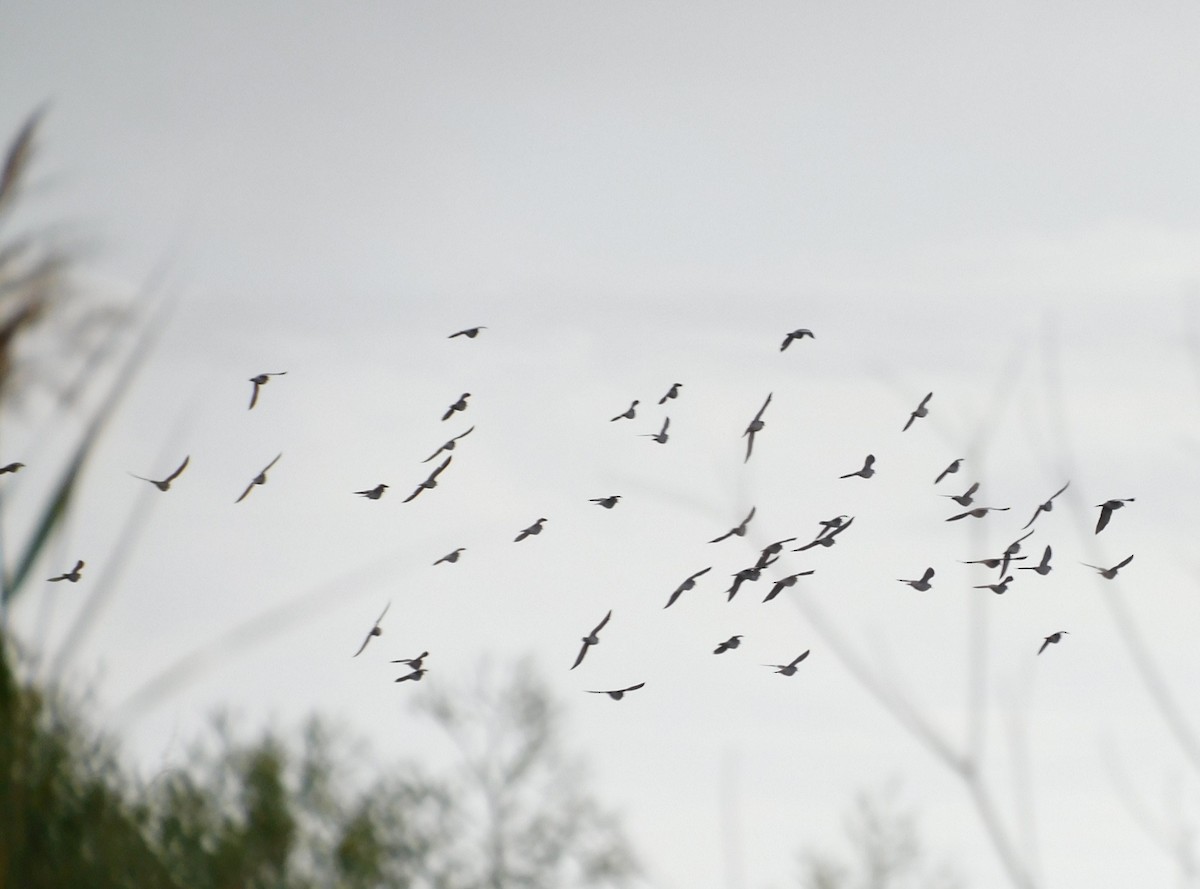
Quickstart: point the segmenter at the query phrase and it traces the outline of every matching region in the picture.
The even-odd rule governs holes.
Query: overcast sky
[[[449,754],[407,704],[428,686],[395,685],[389,659],[431,650],[427,684],[468,682],[483,656],[498,668],[529,655],[565,702],[570,742],[590,760],[600,797],[623,812],[653,887],[763,889],[794,884],[799,846],[832,844],[856,793],[897,781],[931,848],[978,886],[1002,884],[996,859],[962,786],[857,681],[826,631],[826,620],[872,673],[894,683],[954,745],[965,742],[971,646],[987,647],[987,769],[1002,817],[1044,886],[1166,885],[1174,865],[1135,825],[1112,778],[1123,770],[1154,818],[1180,829],[1200,819],[1196,783],[1142,687],[1106,603],[1125,602],[1186,708],[1197,676],[1194,532],[1198,402],[1194,300],[1200,269],[1199,9],[1187,4],[754,3],[360,3],[356,5],[77,3],[0,2],[0,131],[49,102],[22,225],[63,224],[88,243],[84,278],[105,295],[130,295],[160,266],[179,302],[159,345],[101,449],[45,577],[86,558],[88,576],[25,596],[10,618],[22,637],[58,654],[131,510],[151,508],[120,582],[64,661],[71,682],[94,686],[98,715],[149,768],[176,754],[220,705],[257,724],[324,712],[371,739],[379,761]],[[725,602],[731,576],[774,539],[812,536],[819,521],[841,513],[857,519],[834,548],[788,555],[766,573],[817,572],[768,604],[766,578]],[[14,509],[37,498],[65,445],[30,414],[10,419],[1,458],[30,464],[8,483]],[[971,588],[996,574],[958,561],[998,555],[1042,500],[1072,482],[1021,551],[1055,547],[1051,575],[1022,572],[1005,596]],[[401,503],[433,465],[419,462],[471,424],[438,488]],[[148,682],[196,650],[214,655],[163,696],[146,695]],[[979,480],[979,504],[1012,509],[947,525],[955,494]],[[216,643],[275,607],[289,618],[249,644]],[[615,615],[584,664],[569,672],[581,637],[610,608]],[[188,453],[192,465],[166,495],[127,475],[165,476]],[[1112,497],[1137,497],[1097,536],[1094,505]],[[749,463],[741,434],[769,393],[774,393]],[[383,635],[358,659],[349,658],[388,601]],[[670,611],[661,607],[684,576],[714,566]],[[280,451],[268,483],[234,506],[245,485]],[[754,507],[747,538],[708,544]],[[1078,563],[1110,564],[1138,555],[1113,583]],[[249,376],[279,370],[251,413]],[[620,703],[582,691],[647,682]],[[928,593],[898,584],[930,566],[938,572]],[[763,667],[813,652],[790,679]],[[930,415],[901,432],[910,411],[931,390]],[[779,352],[784,333],[801,326],[817,334]],[[541,516],[546,532],[517,545],[513,536]],[[352,495],[383,481],[392,488],[376,503]],[[714,658],[713,645],[738,632],[743,647]],[[440,414],[465,391],[468,411],[442,423]],[[875,454],[877,476],[840,480]],[[932,479],[956,456],[965,466],[935,489]],[[1037,658],[1043,636],[1065,628],[1071,635]],[[488,326],[476,340],[446,336],[474,324]],[[670,442],[646,439],[670,415]],[[673,382],[684,384],[676,402],[655,404]],[[621,493],[612,512],[587,501]],[[636,419],[609,422],[638,398]],[[459,564],[431,563],[461,545]]]

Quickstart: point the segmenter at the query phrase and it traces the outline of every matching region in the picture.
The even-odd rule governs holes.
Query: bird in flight
[[[465,551],[465,547],[459,547],[452,552],[442,557],[432,564],[437,565],[443,563],[455,563],[459,560],[461,552]]]
[[[982,518],[992,511],[1006,511],[1010,509],[1009,507],[998,508],[994,507],[976,507],[946,519],[947,522],[959,520],[968,517]]]
[[[270,377],[281,375],[286,375],[287,372],[275,372],[273,373],[262,373],[253,377],[249,380],[253,385],[252,395],[248,409],[253,409],[255,406],[259,397],[259,392],[260,388],[268,383]]]
[[[774,393],[770,393],[767,397],[764,403],[748,426],[742,436],[747,438],[747,449],[744,463],[748,461],[751,455],[754,442],[755,435],[763,429],[765,425],[762,419],[763,414],[770,403]]]
[[[255,486],[260,486],[266,483],[267,479],[267,473],[278,461],[281,457],[283,453],[280,453],[265,467],[255,477],[235,502],[238,503],[245,499]]]
[[[391,663],[399,663],[408,665],[413,670],[422,670],[424,659],[429,656],[429,652],[424,650],[421,654],[414,658],[392,660]]]
[[[804,337],[815,338],[815,336],[811,330],[807,329],[798,329],[788,333],[787,334],[780,347],[781,352],[787,349],[793,341],[803,339]]]
[[[726,533],[708,542],[713,543],[720,542],[732,536],[745,536],[749,522],[753,519],[757,508],[753,506],[749,513],[743,521]]]
[[[460,439],[471,433],[475,427],[473,426],[466,431],[444,443],[432,455],[421,462],[424,463],[430,462],[444,451],[453,451],[456,446],[456,442]]]
[[[410,680],[415,681],[420,681],[424,675],[429,671],[424,668],[413,670],[413,671],[394,680],[396,682],[401,682]]]
[[[1044,640],[1037,653],[1039,655],[1051,644],[1056,644],[1061,641],[1061,637],[1070,633],[1067,631],[1058,631],[1044,638]]]
[[[678,598],[683,592],[688,591],[694,588],[696,583],[696,579],[712,570],[712,565],[691,575],[682,582],[670,596],[664,608],[670,607]]]
[[[812,575],[815,570],[808,570],[795,573],[787,576],[775,582],[772,588],[764,599],[764,603],[770,601],[786,588],[788,588],[796,584],[799,577],[804,576]]]
[[[1003,594],[1007,591],[1007,586],[1014,578],[1010,575],[1006,575],[999,583],[974,586],[973,588],[980,589],[989,589],[994,593],[998,595]]]
[[[950,463],[943,471],[939,473],[934,482],[935,485],[939,483],[947,476],[958,472],[964,459],[962,458],[957,458]]]
[[[667,400],[677,398],[679,394],[679,388],[683,385],[680,383],[674,383],[663,397],[659,399],[658,404],[661,405],[665,404]]]
[[[929,580],[935,575],[935,571],[932,567],[928,567],[925,571],[921,578],[917,580],[911,580],[899,579],[899,581],[908,585],[918,591],[928,591],[932,585]]]
[[[789,542],[793,542],[798,538],[792,537],[774,542],[768,545],[761,550],[758,560],[758,567],[765,567],[769,562],[771,556],[776,556],[783,550],[783,545]]]
[[[714,650],[713,654],[721,654],[729,650],[738,648],[740,646],[742,637],[741,635],[734,635],[719,644]]]
[[[18,462],[12,462],[0,468],[0,475],[16,472],[25,467],[25,464]]]
[[[646,684],[644,682],[621,689],[611,690],[589,690],[588,693],[599,694],[605,694],[614,700],[621,700],[626,693],[640,689]]]
[[[613,612],[610,609],[605,616],[597,626],[586,636],[582,638],[582,645],[575,661],[570,669],[574,669],[580,665],[590,647],[599,643],[599,639],[598,634],[608,622]]]
[[[590,499],[590,502],[595,503],[606,509],[612,509],[618,502],[621,498],[621,495],[613,495],[603,498],[594,498]]]
[[[442,421],[448,420],[454,413],[464,411],[467,407],[467,399],[472,393],[466,392],[461,395],[459,399],[448,408],[442,417]]]
[[[952,499],[961,506],[970,506],[974,501],[974,495],[979,488],[979,482],[974,482],[962,495],[939,495]]]
[[[910,415],[902,431],[907,431],[916,419],[928,416],[928,403],[931,399],[933,394],[931,391],[923,398],[918,406]]]
[[[1002,557],[1002,562],[999,568],[1001,576],[1007,573],[1009,565],[1012,559],[1021,549],[1021,543],[1034,533],[1033,529],[1029,531],[1007,546]]]
[[[843,514],[835,517],[829,520],[823,520],[818,522],[822,526],[822,530],[818,533],[817,538],[821,538],[827,535],[835,533],[840,530],[843,526],[849,524],[849,520],[853,520],[848,516]]]
[[[413,500],[424,490],[436,487],[438,483],[437,478],[450,464],[452,460],[452,456],[448,456],[429,476],[427,479],[420,483],[414,491],[403,502],[407,503]]]
[[[389,486],[385,484],[381,483],[374,488],[353,493],[371,500],[379,500]]]
[[[487,329],[487,326],[476,326],[470,328],[464,329],[449,335],[448,338],[453,338],[461,336],[465,336],[470,339],[476,338],[479,334],[481,330]]]
[[[874,455],[869,454],[865,459],[863,467],[859,470],[848,474],[842,475],[838,478],[844,479],[852,477],[861,477],[867,479],[871,478],[875,473],[873,466],[875,459]]]
[[[1070,482],[1068,481],[1048,499],[1037,506],[1033,515],[1029,521],[1022,529],[1029,528],[1042,512],[1050,512],[1053,508],[1053,500],[1064,492],[1068,487]]]
[[[793,553],[807,550],[818,545],[826,547],[832,546],[836,541],[837,536],[844,532],[854,521],[854,517],[850,517],[841,523],[833,526],[831,522],[820,522],[824,527],[814,540],[800,547],[793,549]]]
[[[1051,572],[1050,560],[1052,555],[1051,545],[1047,545],[1044,550],[1041,560],[1036,566],[1019,566],[1018,570],[1032,570],[1043,576]]]
[[[1114,579],[1117,575],[1120,569],[1126,566],[1133,560],[1134,556],[1131,555],[1117,564],[1109,568],[1103,568],[1085,563],[1081,563],[1096,570],[1106,579]]]
[[[65,580],[71,583],[77,583],[81,578],[81,572],[85,565],[84,560],[78,560],[74,567],[70,571],[55,577],[49,578],[48,582],[57,582]]]
[[[763,665],[774,668],[776,672],[788,676],[794,675],[797,671],[797,665],[808,657],[810,650],[806,650],[794,659],[789,664],[783,665]]]
[[[514,540],[514,542],[519,542],[530,536],[540,534],[543,529],[543,523],[548,520],[545,518],[539,518],[535,523],[521,531]]]
[[[367,646],[373,637],[382,636],[381,622],[389,609],[391,602],[389,601],[362,642],[359,648],[352,657],[357,657]]]
[[[610,422],[614,422],[621,419],[634,419],[636,415],[636,407],[641,402],[635,398],[627,410],[611,418]]]
[[[670,422],[670,418],[666,417],[660,431],[655,434],[642,434],[643,437],[652,437],[658,444],[663,444],[667,443],[669,437],[667,432]]]
[[[1006,557],[1001,557],[989,558],[978,560],[962,561],[961,564],[980,564],[993,569],[998,567],[1005,562]],[[1010,556],[1006,558],[1009,562],[1021,560],[1025,560],[1027,556]]]
[[[164,492],[169,490],[171,484],[188,466],[190,459],[190,455],[187,455],[177,469],[164,479],[160,480],[156,480],[144,477],[131,473],[130,475],[141,480],[147,481],[154,485],[159,490]]]
[[[762,570],[774,562],[774,559],[762,566],[757,565],[742,569],[732,576],[734,579],[730,589],[726,591],[728,595],[727,601],[731,601],[735,597],[741,586],[745,582],[754,582],[760,580]]]
[[[1120,499],[1110,499],[1097,506],[1101,511],[1095,530],[1096,534],[1100,533],[1108,524],[1114,511],[1123,507],[1125,503],[1134,502],[1134,498],[1122,498]]]

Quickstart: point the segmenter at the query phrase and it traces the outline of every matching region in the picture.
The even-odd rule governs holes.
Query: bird
[[[823,522],[821,524],[826,526],[817,536],[813,541],[800,547],[793,549],[793,552],[798,552],[805,551],[818,545],[826,547],[832,546],[836,541],[837,536],[844,532],[854,521],[854,517],[849,517],[846,521],[839,525],[832,527],[828,527],[827,523]]]
[[[714,650],[713,654],[721,654],[729,650],[738,648],[740,646],[742,637],[741,635],[734,635],[719,644]]]
[[[635,398],[627,410],[611,418],[610,422],[614,422],[621,419],[634,419],[636,415],[636,407],[641,402]]]
[[[667,443],[669,437],[667,432],[670,422],[670,418],[666,417],[660,431],[655,434],[640,434],[644,437],[652,437],[658,444],[663,444]]]
[[[1043,576],[1051,572],[1050,560],[1052,555],[1051,545],[1047,545],[1044,550],[1041,560],[1036,566],[1019,566],[1017,570],[1032,570]]]
[[[443,563],[455,563],[459,560],[461,552],[465,551],[465,547],[459,547],[452,552],[442,557],[432,564],[437,565]]]
[[[429,476],[427,479],[420,483],[414,491],[403,502],[407,503],[413,500],[424,490],[436,487],[438,483],[437,478],[448,466],[452,462],[452,457],[448,456]]]
[[[751,455],[754,441],[754,436],[763,429],[765,425],[762,420],[762,416],[773,397],[773,393],[769,393],[764,403],[744,432],[743,437],[748,437],[746,455],[744,459],[744,463],[748,461]]]
[[[1006,575],[999,583],[974,586],[973,588],[980,589],[989,589],[997,595],[1005,593],[1008,585],[1014,578],[1010,575]]]
[[[931,391],[923,398],[917,408],[911,414],[904,426],[902,431],[907,431],[908,429],[916,419],[928,416],[928,403],[931,399],[933,394]]]
[[[1044,640],[1037,653],[1039,655],[1051,644],[1056,644],[1061,641],[1061,637],[1070,633],[1067,631],[1057,631],[1044,638]]]
[[[365,649],[372,638],[382,635],[382,629],[380,623],[390,608],[390,600],[376,620],[373,626],[364,639],[359,648],[352,657],[357,657]]]
[[[583,660],[589,648],[593,645],[598,644],[599,640],[598,634],[609,621],[612,615],[612,610],[610,609],[598,625],[586,636],[582,638],[582,645],[575,661],[570,669],[575,669]]]
[[[287,372],[274,372],[272,373],[262,373],[253,377],[249,380],[253,385],[252,395],[248,409],[253,409],[257,403],[260,388],[268,383],[270,376],[286,375]]]
[[[684,592],[693,589],[697,578],[707,573],[712,570],[712,565],[706,568],[692,574],[682,582],[670,596],[664,608],[670,607],[678,598]]]
[[[859,470],[848,474],[842,475],[838,478],[844,479],[852,477],[861,477],[867,479],[871,478],[875,473],[873,466],[875,459],[874,455],[869,454],[865,459],[863,467]]]
[[[0,468],[0,475],[11,473],[14,473],[25,467],[25,464],[18,462],[12,462]]]
[[[356,494],[372,500],[379,500],[389,486],[380,482],[380,484],[369,490],[353,492]]]
[[[928,567],[925,571],[922,577],[918,580],[907,580],[901,579],[898,581],[908,585],[918,591],[928,591],[931,587],[930,579],[935,575],[935,571],[932,567]]]
[[[731,601],[735,597],[741,586],[745,582],[754,582],[760,579],[762,570],[766,565],[760,566],[756,565],[740,570],[732,576],[734,579],[730,589],[726,591],[728,595],[727,601]],[[772,563],[768,561],[767,565]]]
[[[989,568],[996,568],[1006,561],[1004,555],[1002,557],[988,558],[979,560],[961,561],[962,564],[982,564]],[[1024,556],[1008,557],[1009,562],[1021,560],[1028,558]]]
[[[84,560],[78,560],[74,567],[70,571],[55,577],[49,578],[48,582],[57,582],[65,580],[71,583],[77,583],[81,578],[81,572],[85,565]]]
[[[974,501],[974,494],[979,490],[979,482],[974,482],[962,495],[939,495],[952,499],[961,506],[970,506]]]
[[[448,338],[453,338],[461,336],[465,336],[470,339],[473,339],[478,336],[479,332],[488,328],[485,326],[476,326],[470,328],[464,329],[449,335]]]
[[[749,522],[753,519],[757,508],[753,506],[749,513],[743,521],[726,533],[708,542],[713,543],[720,542],[732,536],[745,536]]]
[[[545,518],[539,518],[535,523],[521,531],[514,540],[514,542],[519,542],[532,535],[540,534],[543,528],[543,523],[548,520]]]
[[[790,587],[796,584],[799,577],[804,576],[812,575],[815,570],[808,570],[795,573],[787,576],[775,582],[772,588],[764,599],[764,603],[770,601],[786,588]]]
[[[816,537],[821,538],[837,532],[842,528],[844,524],[849,524],[848,520],[849,516],[843,514],[828,520],[818,521],[822,528]]]
[[[775,664],[769,665],[763,665],[774,668],[776,672],[788,676],[794,675],[797,671],[797,665],[809,656],[811,650],[806,650],[788,664],[784,665]]]
[[[640,689],[646,684],[644,682],[621,689],[611,690],[588,690],[588,693],[599,694],[605,694],[614,700],[621,700],[626,693]]]
[[[437,451],[421,462],[424,463],[430,462],[444,451],[451,451],[455,449],[457,441],[462,438],[471,433],[475,427],[473,426],[464,432],[441,445]]]
[[[160,480],[156,480],[129,473],[132,476],[141,480],[148,481],[161,491],[165,492],[170,489],[171,484],[188,466],[190,459],[190,455],[187,455],[177,469],[164,479]]]
[[[939,473],[934,482],[935,485],[939,483],[948,475],[957,473],[960,468],[964,458],[957,458],[950,463],[943,471]]]
[[[1053,508],[1053,500],[1067,489],[1070,482],[1068,481],[1048,499],[1037,506],[1033,515],[1029,521],[1022,529],[1029,528],[1042,512],[1050,512]]]
[[[391,663],[399,663],[408,665],[414,670],[422,670],[424,659],[429,656],[429,652],[424,650],[421,654],[414,658],[392,660]]]
[[[618,502],[621,498],[621,495],[613,495],[603,498],[594,498],[589,501],[595,503],[606,509],[612,509]]]
[[[1133,560],[1134,556],[1131,555],[1117,564],[1109,568],[1104,568],[1086,563],[1081,563],[1096,570],[1106,579],[1114,579],[1117,575],[1120,569],[1126,566]]]
[[[1021,549],[1021,543],[1035,532],[1031,530],[1019,538],[1008,545],[1005,550],[1002,556],[1002,561],[999,567],[1000,575],[1002,576],[1007,573],[1009,565],[1012,559]]]
[[[982,518],[992,511],[1006,511],[1010,509],[1009,507],[998,508],[994,507],[976,507],[946,519],[947,522],[955,521],[968,517]]]
[[[407,680],[420,681],[422,678],[429,670],[422,668],[413,671],[394,680],[396,682],[409,681]]]
[[[767,564],[767,560],[772,556],[778,555],[783,550],[783,545],[789,542],[793,542],[798,538],[792,537],[777,541],[768,545],[761,550],[758,562],[758,567],[763,567]]]
[[[265,467],[255,477],[235,502],[238,503],[245,499],[254,487],[265,484],[267,480],[267,473],[278,461],[281,457],[283,453],[280,453]]]
[[[798,329],[788,333],[787,334],[780,347],[781,352],[787,349],[793,340],[803,339],[804,337],[815,338],[815,336],[811,330],[807,329]]]
[[[665,395],[659,399],[658,404],[661,405],[665,404],[667,400],[677,398],[679,394],[679,388],[683,385],[680,383],[673,383]]]
[[[1097,506],[1101,511],[1094,533],[1099,534],[1108,524],[1114,511],[1123,507],[1125,503],[1134,502],[1135,498],[1124,498],[1120,499],[1110,499]]]
[[[472,393],[466,392],[461,395],[459,399],[448,408],[442,417],[442,421],[448,420],[454,413],[464,411],[467,407],[467,399]]]

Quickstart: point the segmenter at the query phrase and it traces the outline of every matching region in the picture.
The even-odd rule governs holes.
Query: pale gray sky
[[[972,599],[988,613],[989,768],[1007,824],[1036,832],[1035,867],[1045,886],[1164,885],[1172,863],[1133,827],[1107,777],[1109,749],[1167,821],[1170,787],[1194,824],[1197,786],[1148,703],[1100,597],[1119,588],[1181,696],[1195,674],[1192,530],[1197,391],[1188,306],[1200,272],[1200,124],[1188,111],[1200,89],[1198,10],[1185,4],[832,4],[530,3],[190,4],[7,2],[0,9],[0,128],[10,134],[36,104],[50,101],[25,222],[66,221],[95,243],[88,274],[114,292],[129,292],[166,257],[182,304],[94,465],[60,556],[102,566],[120,521],[143,498],[155,497],[148,527],[119,588],[70,662],[77,681],[96,678],[100,708],[147,763],[177,750],[217,704],[263,719],[325,711],[372,738],[382,760],[427,751],[431,736],[404,703],[422,689],[393,685],[388,659],[431,649],[429,682],[466,680],[483,654],[497,662],[530,653],[568,704],[572,739],[591,760],[604,798],[621,808],[649,867],[649,887],[729,886],[727,849],[739,846],[746,889],[789,886],[801,842],[831,843],[856,791],[899,778],[929,837],[977,886],[1001,884],[998,868],[960,786],[860,688],[795,600],[811,601],[877,670],[898,683],[955,743],[962,741]],[[755,504],[754,544],[807,533],[834,513],[859,517],[835,549],[788,556],[788,571],[816,568],[809,582],[764,606],[765,580],[724,603],[729,576],[755,559],[747,542],[704,543],[739,520]],[[250,647],[222,653],[197,678],[126,725],[120,706],[158,671],[268,609],[314,595],[291,627]],[[993,555],[1067,477],[1073,485],[1028,544],[1055,546],[1055,573],[1019,580],[1003,598],[969,588],[992,577],[956,561]],[[14,624],[56,651],[88,590],[85,584],[21,601]],[[980,503],[1013,508],[965,528],[929,482],[956,455],[971,459],[948,489],[982,480]],[[401,504],[429,468],[418,461],[474,422],[439,488]],[[1034,799],[1020,809],[1008,739],[1014,713],[1026,725]],[[666,447],[636,436],[660,426],[659,396],[682,381]],[[741,433],[769,391],[775,394],[752,460],[743,465]],[[1119,586],[1099,587],[1079,561],[1110,563],[1137,552]],[[193,465],[167,496],[127,476],[170,471],[187,452]],[[571,673],[578,637],[612,607],[602,645]],[[1130,495],[1139,499],[1096,538],[1093,503]],[[668,612],[660,606],[681,578],[711,563],[715,570]],[[617,704],[580,690],[645,680],[647,688]],[[385,634],[358,660],[348,658],[387,600]],[[250,414],[248,376],[285,369]],[[813,655],[790,680],[762,668],[812,647]],[[236,494],[280,450],[268,484],[234,508]],[[895,581],[937,567],[934,590],[919,595]],[[464,390],[474,393],[466,416],[442,424],[439,413]],[[932,389],[931,416],[901,434],[906,414]],[[736,798],[738,837],[723,836],[722,793]],[[799,326],[818,334],[780,354],[782,334]],[[1073,635],[1035,661],[1041,637],[1061,628]],[[511,537],[541,515],[546,533],[516,546]],[[872,451],[879,475],[841,481]],[[743,648],[713,659],[713,644],[743,632]],[[383,481],[393,488],[377,503],[350,494]],[[6,447],[46,440],[14,423]],[[608,422],[635,397],[643,402],[636,422]],[[611,514],[586,502],[613,492],[626,498]],[[445,335],[476,323],[490,327],[474,342]],[[459,565],[430,565],[457,545],[469,547]],[[48,477],[28,458],[27,494]]]

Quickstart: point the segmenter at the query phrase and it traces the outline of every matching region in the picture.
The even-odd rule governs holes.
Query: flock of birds
[[[998,556],[962,562],[998,570],[998,580],[972,587],[1003,595],[1015,579],[1009,569],[1031,571],[1043,576],[1051,572],[1052,546],[1046,545],[1037,564],[1018,567],[1013,563],[1029,559],[1021,553],[1022,543],[1034,533],[1032,527],[1041,515],[1054,510],[1054,501],[1068,489],[1069,481],[1037,506],[1017,537]],[[764,546],[753,564],[734,573],[726,595],[731,602],[745,584],[760,581],[764,571],[778,561],[786,545],[800,539],[790,536]],[[406,503],[437,486],[439,477],[450,466],[458,444],[475,430],[474,425],[444,442],[422,464],[447,455],[405,499]],[[854,525],[854,516],[840,515],[820,521],[813,539],[791,549],[792,553],[831,547]],[[974,498],[980,483],[974,482],[962,494],[940,494],[966,509],[944,519],[948,522],[988,516],[1011,508],[977,505]],[[751,459],[756,437],[766,428],[765,415],[772,401],[773,393],[765,399],[741,435],[746,441],[744,463]],[[582,638],[571,671],[582,664],[591,648],[600,643],[600,634],[612,618],[612,609]],[[428,671],[424,664],[430,653],[426,650],[415,657],[391,660],[409,669],[394,682],[419,681]],[[1116,512],[1135,498],[1113,498],[1100,503],[1095,534],[1105,531]],[[769,602],[815,571],[805,569],[774,580],[762,602]],[[134,477],[151,484],[160,492],[167,492],[189,466],[190,454],[166,477],[159,479],[129,473]],[[669,608],[713,569],[711,565],[689,575],[669,595],[663,608]],[[712,544],[746,536],[757,511],[753,507],[737,525],[708,541]],[[286,371],[261,373],[249,379],[252,386],[249,409],[257,407],[263,387]],[[242,503],[256,487],[267,484],[268,473],[283,456],[280,452],[249,483],[234,502]],[[902,431],[908,431],[917,421],[928,416],[932,391],[923,397],[904,422]],[[811,650],[805,650],[785,664],[764,664],[786,678],[794,675]],[[919,578],[897,580],[920,592],[931,590],[936,571],[928,566]],[[353,657],[361,655],[373,638],[383,634],[382,623],[390,607],[390,601],[374,622]],[[869,453],[858,470],[838,476],[842,479],[871,479],[875,474],[875,456]],[[470,393],[463,393],[441,416],[443,423],[468,410]],[[586,690],[589,694],[603,694],[615,700],[644,687],[645,681],[622,688]],[[71,569],[51,578],[47,582],[80,582],[85,563],[81,558]],[[1086,565],[1110,581],[1134,559],[1132,554],[1111,567]],[[541,517],[515,535],[516,544],[541,533],[548,519]],[[957,457],[934,478],[935,487],[960,471],[966,459]],[[810,329],[797,329],[786,334],[779,351],[806,338],[816,338]],[[382,482],[372,488],[352,493],[370,500],[380,500],[390,487]],[[662,446],[669,442],[670,417],[665,418],[658,433],[642,433]],[[743,637],[736,634],[718,644],[712,653],[719,655],[738,648]],[[1037,651],[1038,656],[1069,633],[1061,629],[1044,637]],[[640,401],[634,399],[626,410],[611,418],[611,422],[635,419]],[[676,381],[658,401],[660,407],[678,398],[683,384]],[[615,508],[622,498],[618,494],[590,500],[607,511]],[[477,326],[455,332],[448,337],[474,339],[487,327]],[[456,564],[466,547],[459,547],[432,564]],[[19,471],[25,464],[14,462],[0,468],[0,475]]]

